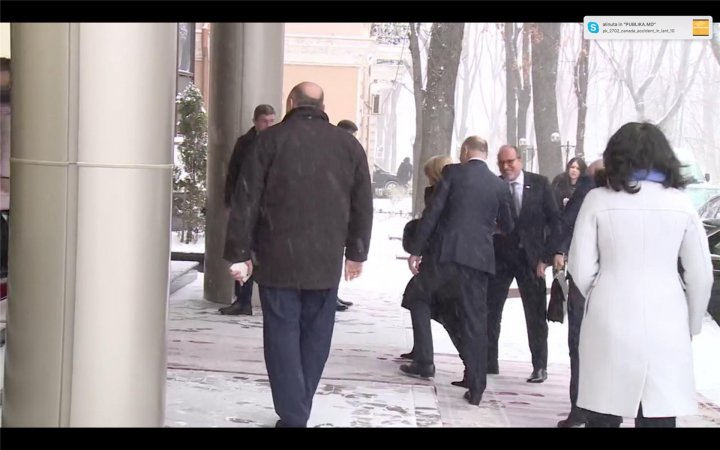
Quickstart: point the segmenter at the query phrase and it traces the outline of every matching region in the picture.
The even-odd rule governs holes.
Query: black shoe
[[[293,426],[289,425],[281,420],[278,420],[275,425],[275,428],[306,428],[306,425],[298,426]]]
[[[528,383],[540,383],[544,382],[547,378],[547,373],[546,369],[537,369],[533,371],[531,375],[527,380]]]
[[[497,362],[492,362],[494,363],[488,363],[487,365],[486,374],[492,375],[496,375],[499,374],[499,366]]]
[[[586,426],[586,420],[573,417],[571,415],[565,419],[558,422],[557,425],[558,428],[577,428]]]
[[[434,364],[420,364],[413,362],[414,363],[401,365],[400,368],[401,372],[409,376],[415,377],[426,378],[430,378],[434,377],[435,373],[435,368]]]
[[[353,305],[353,302],[343,300],[338,298],[338,303],[342,304],[343,305],[348,307]]]
[[[404,359],[413,360],[414,358],[414,352],[412,351],[410,352],[401,354],[400,357],[400,358]]]
[[[346,311],[348,308],[349,307],[343,304],[338,300],[336,306],[336,311]]]
[[[253,315],[252,309],[252,305],[241,305],[239,301],[235,301],[235,302],[228,306],[219,309],[219,312],[224,315]]]
[[[482,394],[478,394],[472,393],[469,389],[464,395],[464,397],[471,405],[478,406],[482,400]]]
[[[469,382],[465,379],[467,378],[463,378],[463,379],[459,381],[455,381],[451,382],[451,385],[459,387],[468,388],[469,388]]]

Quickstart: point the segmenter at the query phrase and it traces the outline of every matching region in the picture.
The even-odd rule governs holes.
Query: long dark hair
[[[603,154],[603,158],[607,179],[607,186],[616,191],[624,190],[629,193],[637,193],[640,189],[639,185],[633,178],[634,172],[644,170],[648,171],[654,170],[663,174],[666,178],[662,183],[664,187],[683,188],[687,183],[681,174],[681,164],[676,156],[663,132],[656,126],[650,123],[629,122],[624,125],[611,137]]]

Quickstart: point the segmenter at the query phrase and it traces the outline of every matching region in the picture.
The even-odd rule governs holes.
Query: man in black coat
[[[228,167],[224,197],[225,207],[230,210],[232,197],[243,164],[253,145],[259,133],[271,126],[275,120],[275,110],[271,105],[261,104],[255,108],[253,116],[253,127],[236,141]],[[242,285],[238,281],[234,282],[235,301],[230,305],[219,309],[220,313],[226,315],[252,315],[252,307],[251,302],[253,287],[253,279],[251,278]]]
[[[351,280],[359,276],[369,248],[373,214],[371,184],[366,154],[358,141],[347,132],[329,123],[323,104],[323,90],[315,83],[303,82],[292,89],[287,100],[287,113],[282,121],[261,134],[242,168],[240,179],[236,186],[226,236],[224,258],[232,263],[231,276],[242,282],[246,273],[253,274],[259,286],[263,318],[264,353],[275,409],[280,418],[276,426],[305,427],[310,415],[313,397],[329,354],[335,317],[338,288],[345,254],[345,280]]]
[[[357,126],[354,122],[350,120],[345,119],[339,121],[336,126],[342,129],[355,136],[358,130]],[[338,296],[337,303],[336,311],[346,311],[349,307],[353,305],[353,302],[348,301],[341,299]]]
[[[532,356],[533,371],[527,382],[540,383],[547,379],[548,335],[548,325],[546,319],[546,288],[544,272],[552,257],[552,252],[547,249],[548,238],[558,225],[559,209],[547,178],[538,174],[523,171],[521,158],[516,146],[502,145],[498,154],[498,163],[506,189],[513,196],[515,227],[511,235],[496,235],[494,241],[497,269],[495,276],[490,281],[488,291],[488,325],[489,337],[488,360],[488,373],[499,374],[498,357],[498,344],[502,311],[513,279],[517,279],[525,315],[529,344]]]
[[[430,320],[430,307],[433,288],[456,284],[460,287],[459,304],[461,327],[461,352],[466,367],[468,387],[465,398],[470,404],[479,405],[486,386],[487,336],[486,324],[487,312],[486,298],[488,278],[495,272],[495,259],[492,241],[493,234],[499,229],[509,233],[513,225],[510,209],[510,196],[505,184],[492,173],[487,166],[488,149],[486,141],[476,136],[471,136],[465,140],[461,148],[461,164],[446,165],[430,205],[424,212],[410,246],[409,266],[414,275],[418,275],[421,258],[427,244],[431,246],[430,251],[434,259],[431,271],[420,274],[423,283],[430,288],[418,290],[425,293],[425,301],[416,300],[411,311],[415,348],[414,359],[411,364],[401,366],[400,370],[411,376],[434,377],[433,348]]]
[[[409,157],[406,157],[398,167],[397,176],[399,183],[404,186],[408,184],[412,177],[413,171],[413,166],[411,162]]]

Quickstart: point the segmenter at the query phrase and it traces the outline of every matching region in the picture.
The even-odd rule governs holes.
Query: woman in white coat
[[[580,366],[578,406],[589,411],[588,427],[619,426],[623,417],[635,417],[636,426],[674,427],[676,416],[696,414],[697,410],[691,342],[691,336],[699,333],[710,295],[713,277],[707,238],[702,224],[688,197],[680,189],[685,186],[680,171],[681,165],[662,132],[654,125],[647,123],[628,123],[620,128],[611,138],[603,155],[607,176],[607,186],[594,189],[587,196],[578,215],[568,260],[570,274],[587,301],[580,336],[579,352]],[[678,257],[685,270],[682,279],[678,271]]]

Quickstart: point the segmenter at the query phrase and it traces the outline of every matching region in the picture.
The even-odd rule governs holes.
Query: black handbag
[[[561,270],[556,275],[551,285],[550,294],[550,299],[548,305],[546,317],[548,321],[553,322],[563,323],[567,312],[568,281],[566,277],[565,272]]]
[[[413,239],[417,231],[417,229],[420,219],[413,219],[408,222],[405,226],[403,231],[402,242],[402,246],[404,251],[411,254],[410,247]]]

